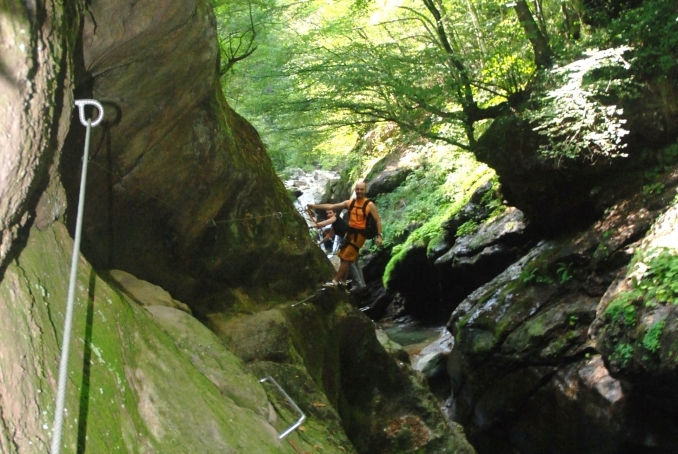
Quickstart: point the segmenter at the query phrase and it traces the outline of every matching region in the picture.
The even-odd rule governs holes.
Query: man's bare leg
[[[334,279],[334,281],[339,282],[345,282],[349,270],[350,262],[341,259],[340,266]]]

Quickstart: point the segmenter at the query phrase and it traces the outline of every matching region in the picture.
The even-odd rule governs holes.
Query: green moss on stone
[[[225,393],[196,366],[210,364],[226,376],[245,375],[238,361],[205,362],[209,355],[203,350],[192,348],[190,343],[177,344],[151,318],[146,310],[123,296],[98,277],[91,267],[81,258],[79,266],[70,359],[63,441],[68,452],[153,452],[173,453],[226,451],[268,453],[295,452],[289,445],[280,444],[267,421],[253,410],[259,407],[242,400],[240,406],[235,402],[239,397]],[[11,387],[12,393],[2,392],[10,401],[4,406],[3,419],[13,425],[23,427],[22,435],[16,439],[21,452],[46,452],[53,418],[55,383],[66,296],[66,286],[72,243],[63,224],[56,224],[42,232],[33,229],[26,246],[16,261],[8,267],[0,286],[0,318],[6,325],[0,332],[0,340],[5,347],[0,363],[3,372],[21,365],[23,372],[15,384],[4,380],[2,385]],[[254,377],[241,382],[243,395],[257,395],[262,390]],[[12,405],[18,405],[22,412],[8,412]],[[191,355],[202,356],[203,362],[190,360]],[[224,349],[220,343],[213,343],[214,350]],[[194,329],[207,331],[196,322]]]

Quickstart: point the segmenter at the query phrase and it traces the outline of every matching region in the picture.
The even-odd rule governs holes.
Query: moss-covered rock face
[[[83,60],[78,79],[77,97],[95,97],[105,105],[105,122],[93,131],[85,216],[84,253],[98,269],[120,269],[158,285],[202,314],[208,303],[202,297],[231,288],[258,288],[261,295],[290,294],[331,274],[324,258],[308,237],[305,225],[294,209],[254,128],[226,105],[216,71],[218,52],[215,22],[211,2],[204,0],[179,1],[168,0],[160,2],[113,3],[95,2],[89,5],[82,32]],[[84,127],[73,127],[68,139],[68,150],[61,164],[71,212],[75,212]]]
[[[270,410],[264,389],[217,337],[187,313],[168,307],[151,307],[152,315],[101,279],[82,257],[79,264],[73,335],[70,358],[64,431],[64,448],[68,452],[146,452],[183,453],[191,452],[294,453],[291,444],[278,442],[276,428],[268,422]],[[57,223],[43,232],[33,229],[20,256],[9,265],[0,286],[0,340],[2,344],[0,359],[0,405],[2,409],[0,444],[3,452],[44,452],[48,450],[53,418],[55,391],[72,242],[64,226]]]
[[[475,153],[479,160],[486,163],[500,175],[503,193],[510,204],[525,212],[529,220],[547,229],[559,231],[584,226],[596,219],[605,207],[599,207],[597,194],[602,186],[615,186],[619,178],[633,178],[629,173],[638,166],[649,149],[657,150],[674,141],[678,135],[678,116],[676,112],[676,91],[668,88],[670,79],[640,81],[627,64],[633,52],[627,47],[591,51],[568,65],[541,71],[530,85],[531,97],[515,110],[495,120],[479,140]]]
[[[595,328],[597,346],[604,354],[613,372],[634,381],[648,385],[643,391],[654,399],[661,399],[674,405],[678,400],[678,394],[669,383],[676,379],[676,367],[678,363],[678,336],[676,332],[678,325],[678,288],[675,283],[678,266],[678,206],[674,205],[654,224],[650,232],[639,245],[629,266],[616,283],[605,295],[599,309],[599,322]]]
[[[326,291],[303,303],[287,305],[264,312],[227,319],[220,317],[210,318],[209,325],[258,376],[272,375],[283,386],[315,423],[308,426],[306,434],[313,432],[325,434],[328,446],[354,447],[360,453],[386,453],[409,452],[434,453],[473,453],[459,426],[446,423],[436,401],[426,388],[421,377],[416,375],[408,364],[397,360],[386,352],[377,339],[373,323],[351,305],[338,292]]]
[[[674,167],[655,182],[659,189],[628,196],[611,205],[603,217],[587,229],[542,242],[490,282],[469,295],[452,314],[447,327],[457,339],[448,365],[456,404],[455,420],[462,423],[479,452],[504,452],[509,445],[521,452],[588,452],[593,453],[642,452],[650,444],[670,452],[677,448],[675,423],[666,423],[665,411],[674,412],[678,397],[676,389],[676,305],[678,294],[673,273],[678,272],[676,229],[678,210],[674,205],[678,174]]]

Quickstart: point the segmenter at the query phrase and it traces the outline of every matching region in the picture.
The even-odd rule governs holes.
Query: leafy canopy
[[[502,110],[495,108],[524,89],[535,68],[531,48],[517,17],[505,3],[494,0],[479,3],[469,0],[432,1],[428,0],[338,1],[311,0],[303,2],[283,0],[219,2],[216,11],[222,51],[222,80],[226,96],[233,107],[253,122],[262,135],[277,166],[305,163],[337,165],[356,137],[374,123],[390,121],[407,130],[465,148],[472,147],[478,132],[475,124],[497,115]],[[553,12],[560,6],[553,2]]]

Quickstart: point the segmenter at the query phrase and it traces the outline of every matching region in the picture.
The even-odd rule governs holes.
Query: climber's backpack
[[[378,230],[377,223],[371,213],[366,214],[366,208],[369,203],[374,203],[371,199],[367,199],[365,203],[362,205],[363,215],[366,219],[366,225],[365,229],[351,229],[357,231],[363,234],[366,239],[371,239],[375,238],[378,234]],[[354,208],[355,203],[355,199],[353,199],[349,207],[349,218],[352,209]]]

